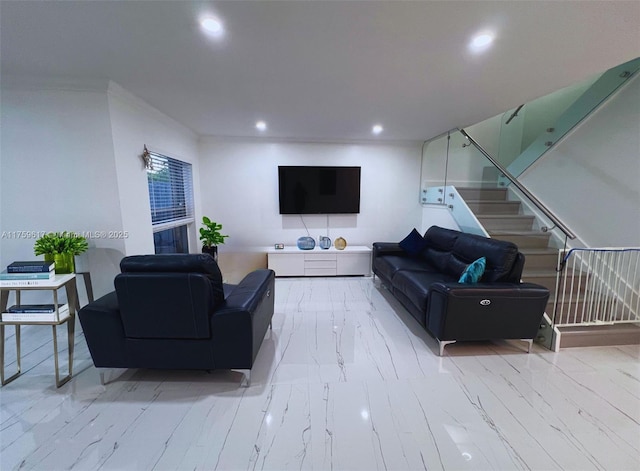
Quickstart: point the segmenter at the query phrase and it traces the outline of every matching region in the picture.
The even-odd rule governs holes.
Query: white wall
[[[118,189],[106,93],[102,90],[22,89],[3,84],[1,115],[2,122],[0,155],[1,179],[1,231],[10,233],[14,231],[117,231],[123,229],[118,197]],[[124,241],[102,238],[89,240],[88,259],[96,296],[112,290],[114,275],[119,271],[118,264],[124,251]],[[5,234],[1,241],[0,267],[16,260],[32,260],[36,258],[33,252],[34,237],[11,239]]]
[[[278,165],[361,166],[361,209],[358,215],[308,215],[302,217],[313,238],[326,234],[332,239],[342,236],[352,245],[369,245],[375,241],[399,241],[414,227],[420,228],[422,209],[419,203],[421,145],[399,145],[339,144],[242,141],[220,140],[212,138],[202,138],[200,148],[202,213],[223,224],[223,233],[230,236],[219,251],[236,251],[242,248],[270,246],[278,242],[293,246],[299,237],[307,234],[300,216],[279,215],[278,200]]]
[[[0,156],[1,199],[0,228],[5,234],[1,241],[0,266],[5,266],[12,261],[36,259],[33,253],[34,238],[9,238],[13,231],[48,231],[107,232],[107,237],[89,238],[90,249],[86,255],[77,258],[78,268],[90,270],[96,298],[113,290],[113,279],[119,271],[119,261],[126,255],[154,252],[146,174],[139,157],[145,143],[149,149],[193,164],[195,217],[200,220],[198,146],[196,135],[113,83],[58,83],[35,80],[28,82],[3,84],[1,115],[2,122]],[[196,252],[200,249],[193,224],[190,249]],[[128,237],[122,239],[116,234],[128,231]],[[84,297],[83,286],[79,294]]]
[[[523,183],[589,246],[640,246],[640,76],[636,76],[620,89],[612,98],[586,120],[569,133],[565,138],[527,170],[521,177]]]
[[[197,137],[194,133],[150,106],[115,83],[110,81],[108,91],[108,100],[118,185],[121,190],[119,194],[119,205],[121,212],[123,228],[128,234],[125,242],[125,253],[129,255],[154,253],[153,234],[151,224],[150,206],[146,171],[140,157],[145,144],[149,151],[159,153],[192,164],[194,191],[195,217],[197,222],[201,219],[200,206],[200,187]],[[197,223],[190,230],[190,252],[199,252],[199,243],[196,236]]]

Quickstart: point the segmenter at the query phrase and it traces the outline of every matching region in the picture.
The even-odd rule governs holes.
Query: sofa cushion
[[[459,236],[454,245],[447,269],[447,273],[454,275],[456,274],[461,275],[467,265],[480,257],[486,257],[486,267],[481,280],[485,282],[502,281],[503,278],[508,276],[512,269],[518,254],[518,249],[516,245],[511,242],[488,238],[472,234],[463,233]]]
[[[431,226],[426,232],[424,238],[427,243],[427,248],[422,252],[421,257],[433,266],[437,268],[440,272],[447,273],[447,268],[450,262],[451,252],[460,233],[460,232],[435,226]],[[461,272],[456,273],[459,276]],[[452,276],[456,275],[451,273]]]
[[[457,279],[435,271],[427,271],[399,270],[393,278],[393,283],[394,291],[399,291],[405,295],[421,312],[426,312],[430,285],[435,282],[447,282],[456,281]]]
[[[421,259],[400,255],[385,255],[385,256],[374,258],[374,270],[381,276],[391,281],[399,270],[405,270],[428,271],[436,272],[436,269]]]
[[[486,264],[486,257],[481,257],[470,264],[466,267],[458,281],[464,284],[475,284],[479,281],[483,274],[485,270]]]
[[[427,242],[419,232],[414,228],[403,240],[399,242],[400,247],[411,256],[416,256],[422,252],[427,246]]]

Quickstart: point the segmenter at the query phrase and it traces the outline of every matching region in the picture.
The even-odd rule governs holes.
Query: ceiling
[[[111,80],[200,135],[253,137],[306,140],[345,140],[422,141],[454,127],[468,126],[627,61],[640,56],[640,1],[631,1],[285,1],[0,1],[0,66],[3,80],[30,77],[83,80]],[[223,20],[227,34],[220,42],[202,34],[197,19],[204,13],[215,13]],[[492,48],[476,56],[466,49],[472,36],[483,30],[493,30],[496,39]],[[266,120],[269,128],[262,134],[254,128],[257,120]],[[378,122],[385,128],[380,136],[372,136],[371,127]]]

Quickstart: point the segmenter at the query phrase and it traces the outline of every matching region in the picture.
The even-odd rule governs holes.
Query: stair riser
[[[529,269],[547,269],[551,271],[555,271],[557,265],[558,259],[558,255],[554,253],[550,254],[525,254],[525,272]]]
[[[519,230],[528,231],[532,229],[534,217],[511,218],[507,219],[489,218],[477,217],[485,229],[489,231],[492,230]]]
[[[505,201],[507,196],[507,189],[493,189],[471,188],[456,188],[461,197],[466,200],[481,200],[485,201],[489,200],[494,201]]]
[[[467,204],[472,212],[478,216],[482,214],[519,214],[520,210],[520,202],[501,202],[479,201],[468,201]]]
[[[588,308],[583,301],[569,303],[566,307],[558,306],[557,315],[554,310],[554,301],[549,301],[547,305],[546,312],[555,324],[561,324],[581,322],[587,314]]]
[[[501,240],[510,241],[516,244],[519,249],[530,248],[544,248],[548,247],[550,234],[530,235],[508,234],[499,234],[493,235],[490,237]]]
[[[560,339],[560,348],[576,347],[595,346],[628,345],[636,345],[640,344],[640,329],[625,331],[621,329],[614,332],[600,331],[595,327],[587,333],[583,332],[576,333],[572,332],[562,332]]]
[[[556,275],[542,276],[527,276],[525,272],[522,276],[522,281],[534,283],[547,287],[553,295],[555,293],[556,283]],[[575,293],[583,293],[586,283],[586,276],[581,279],[577,277],[574,282],[571,278],[568,278],[566,283],[567,295],[569,290],[571,290]],[[561,290],[562,288],[564,285],[561,285]]]

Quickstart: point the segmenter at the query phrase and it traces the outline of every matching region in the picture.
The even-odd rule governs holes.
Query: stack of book
[[[0,286],[5,287],[17,287],[47,285],[55,278],[55,262],[37,261],[16,261],[7,266],[7,269],[0,273]]]
[[[1,314],[3,322],[54,322],[61,321],[69,317],[69,309],[68,304],[59,305],[57,311],[55,304],[23,304],[11,306],[7,311]]]

